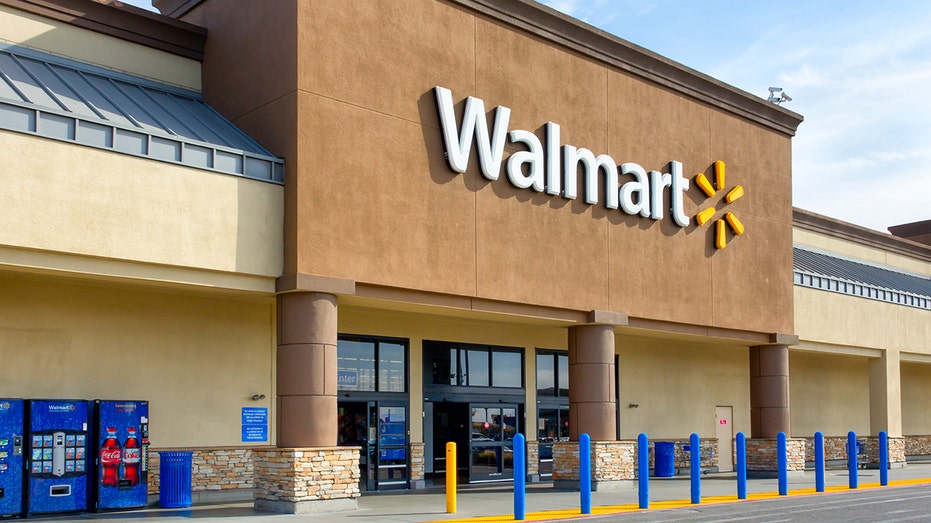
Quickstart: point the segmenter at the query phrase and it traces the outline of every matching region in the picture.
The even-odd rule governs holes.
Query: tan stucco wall
[[[931,402],[931,363],[917,363],[903,362],[901,366],[902,414],[902,432],[906,435],[924,435],[931,434],[931,410],[928,406]]]
[[[66,23],[30,14],[5,6],[0,6],[0,41],[31,48],[44,52],[115,70],[149,78],[161,82],[199,91],[201,87],[201,67],[199,62],[99,33],[79,28]]]
[[[236,273],[254,276],[261,282],[247,285],[256,290],[273,291],[274,278],[281,274],[283,202],[282,186],[189,168],[10,132],[0,132],[0,147],[5,153],[5,164],[16,167],[0,170],[0,206],[3,210],[4,226],[0,231],[0,248],[22,249],[151,264],[151,271],[140,271],[150,279],[172,278],[159,272],[166,266],[186,268],[217,273]]]
[[[207,1],[184,19],[207,27],[216,50],[205,65],[207,100],[279,154],[289,155],[285,271],[350,278],[359,282],[579,310],[606,309],[641,317],[770,333],[792,331],[790,138],[715,109],[456,6],[431,0],[405,0],[396,2],[281,2],[255,22],[251,16],[231,16],[231,2]],[[483,99],[489,111],[498,104],[512,108],[510,128],[537,131],[549,120],[562,125],[562,142],[612,155],[617,162],[637,162],[647,169],[666,170],[669,160],[683,161],[685,177],[708,171],[716,159],[728,162],[728,189],[740,183],[748,195],[728,207],[748,226],[746,234],[718,253],[712,247],[712,226],[678,228],[667,218],[660,223],[573,201],[514,188],[504,178],[492,183],[481,178],[474,153],[467,173],[456,176],[445,163],[433,86],[451,88],[456,103],[471,95]],[[717,204],[724,191],[707,201],[695,187],[686,195],[686,214]],[[246,95],[222,86],[267,80]],[[290,115],[296,115],[295,133],[282,134]],[[264,30],[271,20],[283,26],[273,35]]]
[[[151,441],[154,447],[204,447],[241,445],[241,407],[271,407],[274,396],[273,366],[275,347],[274,304],[272,298],[243,300],[150,291],[143,288],[75,285],[60,279],[48,280],[32,277],[11,278],[8,273],[0,273],[0,358],[6,363],[0,367],[0,397],[102,399],[138,399],[150,401]],[[270,421],[270,443],[275,441],[273,417]],[[250,401],[253,394],[265,394],[265,401]]]
[[[793,232],[793,241],[800,245],[808,246],[872,263],[885,265],[907,271],[925,275],[931,275],[931,262],[919,260],[894,253],[885,250],[814,232],[795,228]]]
[[[869,359],[849,356],[835,356],[795,351],[790,351],[790,379],[791,423],[792,437],[812,437],[815,431],[820,431],[826,436],[845,436],[851,429],[859,435],[868,435],[870,431]]]
[[[925,310],[836,293],[795,286],[796,332],[801,339],[802,347],[811,342],[875,349],[889,349],[922,354],[931,354],[931,313]]]
[[[749,438],[750,412],[749,348],[743,347],[717,347],[670,340],[637,338],[618,338],[619,365],[620,423],[621,439],[636,439],[639,433],[644,432],[652,439],[687,439],[693,431],[703,438],[716,438],[715,406],[733,406],[733,418],[732,423],[734,434],[742,430]],[[638,408],[629,408],[630,403],[638,404]]]
[[[739,120],[516,31],[439,2],[413,1],[389,3],[300,4],[298,114],[312,129],[291,172],[298,176],[297,267],[302,272],[353,278],[361,282],[569,308],[618,310],[635,316],[773,332],[791,332],[790,257],[790,140]],[[549,120],[562,125],[562,141],[653,169],[664,169],[671,159],[682,161],[688,177],[707,169],[717,159],[727,160],[730,184],[743,183],[748,196],[728,207],[742,218],[750,232],[724,251],[713,252],[709,226],[678,228],[670,223],[630,217],[604,208],[514,188],[506,180],[484,181],[474,160],[466,174],[456,176],[445,164],[432,86],[450,87],[457,102],[470,95],[484,99],[487,109],[500,104],[512,109],[510,129],[537,129]],[[694,214],[705,202],[696,188],[687,195],[687,213]],[[406,75],[389,74],[403,63]],[[358,81],[377,77],[389,83]],[[320,252],[339,252],[339,256],[318,256]],[[771,312],[759,314],[761,303]]]

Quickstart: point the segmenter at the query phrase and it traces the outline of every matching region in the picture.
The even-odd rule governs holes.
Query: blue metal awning
[[[193,167],[281,183],[284,175],[284,162],[272,154],[205,103],[199,93],[19,47],[0,48],[0,128],[42,136]]]
[[[816,288],[926,309],[931,309],[931,277],[914,274],[838,257],[806,248],[795,246],[793,250],[794,256],[794,280],[796,285]]]

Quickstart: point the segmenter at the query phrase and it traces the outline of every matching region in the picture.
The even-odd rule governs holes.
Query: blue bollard
[[[591,503],[592,499],[591,492],[591,461],[590,452],[591,450],[590,437],[587,433],[581,433],[579,440],[580,450],[579,454],[580,458],[580,492],[581,514],[591,514]]]
[[[777,439],[778,478],[778,490],[780,496],[787,496],[788,492],[787,483],[787,435],[783,432],[779,432]]]
[[[888,486],[888,470],[889,466],[888,459],[888,437],[886,431],[880,431],[879,436],[879,456],[880,482],[881,486]]]
[[[857,437],[855,431],[850,431],[848,434],[847,450],[848,454],[848,464],[849,486],[850,489],[858,489],[857,454]]]
[[[815,433],[814,437],[815,451],[815,463],[816,485],[816,492],[822,493],[825,492],[825,470],[824,447],[824,436],[820,431]]]
[[[526,471],[525,437],[519,433],[514,436],[513,445],[514,503],[514,520],[525,520],[526,494],[525,485]]]
[[[746,438],[743,432],[738,432],[736,436],[736,450],[737,484],[737,494],[739,500],[747,499],[747,477],[746,454]]]
[[[639,508],[644,509],[649,508],[649,442],[646,433],[641,433],[638,437],[638,482]]]
[[[690,467],[691,489],[691,504],[700,504],[701,500],[700,477],[701,473],[700,448],[700,441],[697,433],[692,433],[690,437]]]

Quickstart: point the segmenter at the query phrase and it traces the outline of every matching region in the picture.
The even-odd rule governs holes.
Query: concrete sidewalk
[[[443,488],[364,495],[358,501],[358,510],[344,512],[304,515],[286,515],[255,512],[251,503],[195,506],[189,509],[150,509],[132,512],[70,515],[51,518],[29,518],[33,520],[104,520],[114,522],[153,519],[169,522],[197,519],[203,521],[236,519],[244,523],[258,522],[295,523],[361,523],[365,522],[412,523],[479,518],[483,521],[513,521],[513,493],[511,484],[494,486],[463,486],[458,493],[457,514],[445,513],[445,493]],[[532,484],[526,490],[527,520],[544,520],[579,516],[580,496],[578,491],[555,490],[550,484]],[[671,508],[690,504],[690,478],[685,475],[671,478],[650,478],[650,499],[652,508]],[[736,475],[732,473],[706,475],[701,478],[702,503],[736,502]],[[593,492],[592,498],[593,513],[628,511],[637,507],[639,493],[634,485],[631,489],[611,492]],[[907,468],[889,471],[890,483],[927,482],[931,489],[931,463],[909,464]],[[789,495],[814,494],[814,471],[807,471],[802,475],[788,479]],[[778,481],[774,479],[754,479],[748,481],[748,492],[751,497],[773,495],[778,491]],[[825,476],[829,489],[848,490],[848,477],[846,469],[829,469]],[[858,470],[860,488],[868,488],[879,482],[879,470]]]

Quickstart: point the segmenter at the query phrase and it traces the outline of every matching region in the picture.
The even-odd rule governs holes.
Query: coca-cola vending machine
[[[147,504],[147,462],[148,432],[148,402],[128,400],[94,400],[95,419],[95,449],[96,479],[92,493],[92,508],[97,511],[117,509],[144,508]]]

